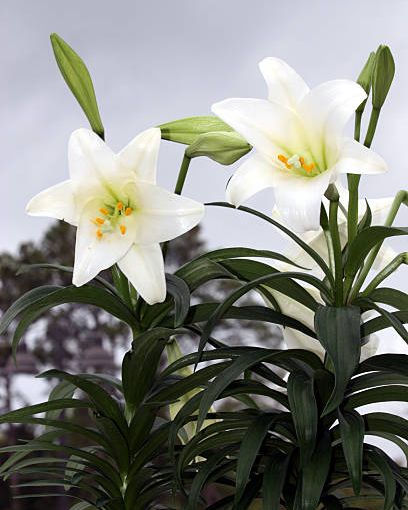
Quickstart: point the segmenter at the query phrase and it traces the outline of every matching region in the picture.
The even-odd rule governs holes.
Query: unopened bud
[[[391,52],[388,46],[380,45],[376,53],[375,61],[373,69],[372,82],[372,102],[373,108],[379,110],[383,106],[395,74],[395,63]]]
[[[185,154],[190,158],[204,156],[208,157],[221,164],[226,165],[232,164],[249,152],[252,148],[241,135],[232,131],[217,131],[202,134],[186,149]]]
[[[363,88],[367,95],[369,94],[371,87],[372,78],[373,70],[375,62],[375,52],[371,52],[360,74],[357,79],[357,83]],[[357,109],[356,112],[363,112],[367,100],[364,100]]]

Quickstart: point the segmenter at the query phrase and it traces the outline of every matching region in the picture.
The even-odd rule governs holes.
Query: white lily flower
[[[138,135],[117,155],[92,131],[85,129],[76,130],[70,137],[68,151],[70,179],[40,192],[27,204],[27,211],[30,215],[51,217],[63,220],[77,227],[73,283],[78,287],[88,282],[101,271],[110,267],[116,263],[139,293],[150,305],[165,300],[166,290],[163,256],[159,244],[179,236],[194,227],[202,218],[204,211],[203,204],[174,194],[156,185],[156,167],[161,136],[159,128],[151,128]]]
[[[318,229],[321,199],[330,183],[335,182],[341,173],[376,174],[387,171],[385,160],[361,144],[344,136],[343,131],[348,121],[366,97],[364,90],[355,82],[348,80],[335,80],[324,83],[311,90],[297,73],[285,62],[276,58],[266,58],[260,62],[259,67],[267,83],[269,91],[268,100],[244,98],[227,99],[212,106],[212,111],[245,138],[256,150],[234,174],[227,186],[227,200],[237,207],[257,192],[270,187],[274,188],[276,204],[286,223],[299,232]]]

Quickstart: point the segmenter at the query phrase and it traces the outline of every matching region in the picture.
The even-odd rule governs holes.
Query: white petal
[[[269,101],[273,101],[286,107],[296,109],[298,104],[309,91],[309,88],[301,77],[297,74],[295,70],[282,60],[277,58],[270,57],[264,59],[259,63],[259,67],[268,87],[268,97]]]
[[[286,180],[275,187],[275,193],[276,205],[285,222],[293,229],[297,232],[303,232],[311,230],[318,230],[320,223],[320,211],[322,198],[328,186],[333,178],[333,172],[329,170],[315,177],[304,177],[291,174],[288,172]]]
[[[68,148],[68,155],[70,175],[77,195],[85,196],[104,192],[106,187],[110,187],[116,183],[122,183],[132,177],[126,169],[120,167],[116,156],[113,152],[98,135],[87,129],[82,128],[73,132],[70,138]]]
[[[272,293],[285,315],[296,319],[313,331],[314,329],[314,312],[291,298],[279,292],[272,290]],[[323,359],[324,355],[324,350],[320,343],[315,339],[299,331],[287,327],[282,329],[284,340],[288,348],[299,349],[305,349],[313,352]],[[319,302],[321,302],[320,294],[316,289],[310,286],[305,286],[306,290]]]
[[[161,132],[159,128],[150,128],[136,136],[118,155],[121,164],[127,169],[135,173],[138,179],[146,181],[154,184],[156,181],[156,172],[158,155],[161,138]]]
[[[292,349],[304,349],[313,352],[323,360],[324,358],[325,351],[319,341],[299,331],[287,327],[282,329],[283,338],[287,348]]]
[[[83,209],[81,215],[79,222],[76,239],[73,285],[80,286],[86,283],[96,276],[99,272],[110,267],[120,260],[127,252],[133,242],[133,238],[132,231],[135,227],[130,223],[135,221],[134,214],[123,220],[127,222],[128,230],[125,235],[121,234],[119,228],[114,229],[114,231],[103,235],[102,239],[98,239],[96,235],[97,227],[92,221],[99,213],[99,207],[102,205],[100,201],[95,199],[88,202]]]
[[[188,231],[198,224],[202,218],[204,213],[204,206],[196,201],[171,193],[160,187],[144,182],[140,182],[136,184],[131,183],[128,188],[129,194],[132,190],[135,197],[136,208],[133,215],[136,219],[136,231],[134,241],[138,244],[151,244],[163,242],[170,240]]]
[[[301,143],[302,136],[302,132],[297,115],[291,110],[279,104],[270,102],[266,100],[238,98],[236,99],[227,99],[213,105],[212,110],[215,114],[236,130],[240,134],[251,144],[258,150],[268,156],[276,156],[283,151],[289,154],[296,153],[297,148],[305,144]]]
[[[370,149],[352,139],[346,139],[341,149],[339,159],[336,165],[336,169],[340,173],[367,174],[378,174],[386,172],[388,169],[386,163],[380,156]]]
[[[378,272],[385,268],[385,267],[397,257],[398,253],[385,243],[380,249],[373,265],[373,269]]]
[[[32,198],[27,205],[26,208],[27,213],[33,216],[44,216],[64,220],[73,225],[77,225],[78,219],[78,215],[74,197],[70,180],[67,180],[44,190]]]
[[[368,340],[366,344],[362,346],[361,351],[360,362],[361,362],[375,355],[378,350],[380,339],[378,335],[376,334],[373,334],[369,335]]]
[[[150,305],[164,301],[166,294],[166,284],[165,279],[163,255],[159,244],[145,245],[139,245],[133,244],[132,246],[123,258],[119,260],[118,265],[134,287],[146,302]]]
[[[311,126],[317,127],[325,132],[330,131],[341,134],[347,122],[354,115],[356,108],[368,97],[362,87],[355,82],[350,80],[332,80],[321,84],[310,91],[304,98],[299,106],[302,115],[307,119]]]
[[[228,201],[237,207],[253,195],[262,190],[270,187],[274,187],[279,179],[280,170],[275,167],[271,161],[269,161],[258,152],[254,156],[250,156],[238,169],[231,178],[228,183],[226,193],[227,202]]]

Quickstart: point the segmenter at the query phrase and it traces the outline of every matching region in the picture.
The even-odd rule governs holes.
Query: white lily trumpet
[[[79,286],[88,282],[101,271],[110,267],[116,263],[139,293],[150,305],[165,300],[166,289],[163,257],[159,243],[175,238],[194,227],[202,218],[204,211],[203,204],[174,194],[156,185],[156,167],[161,136],[159,128],[150,128],[137,136],[117,155],[92,130],[80,129],[71,134],[68,151],[70,179],[40,192],[27,204],[27,212],[31,215],[52,217],[63,220],[77,227],[73,284]]]

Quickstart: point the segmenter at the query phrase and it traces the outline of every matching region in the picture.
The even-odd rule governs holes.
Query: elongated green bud
[[[238,160],[250,151],[252,147],[238,133],[231,131],[217,131],[202,134],[186,149],[185,154],[190,158],[205,156],[210,158],[223,165],[230,165]]]
[[[363,88],[368,95],[370,91],[371,87],[372,78],[373,70],[375,62],[375,56],[376,56],[375,52],[371,52],[360,74],[357,79],[357,83]],[[368,100],[364,100],[357,109],[356,112],[363,112],[365,107],[366,101]]]
[[[78,54],[57,34],[53,33],[50,37],[52,46],[57,64],[64,79],[68,86],[80,105],[88,119],[92,129],[96,133],[102,138],[104,138],[104,129],[99,112],[92,80],[88,70],[85,64]]]
[[[380,45],[376,53],[376,55],[372,78],[372,102],[373,108],[379,110],[383,106],[395,74],[395,65],[393,57],[389,47],[384,45]]]

